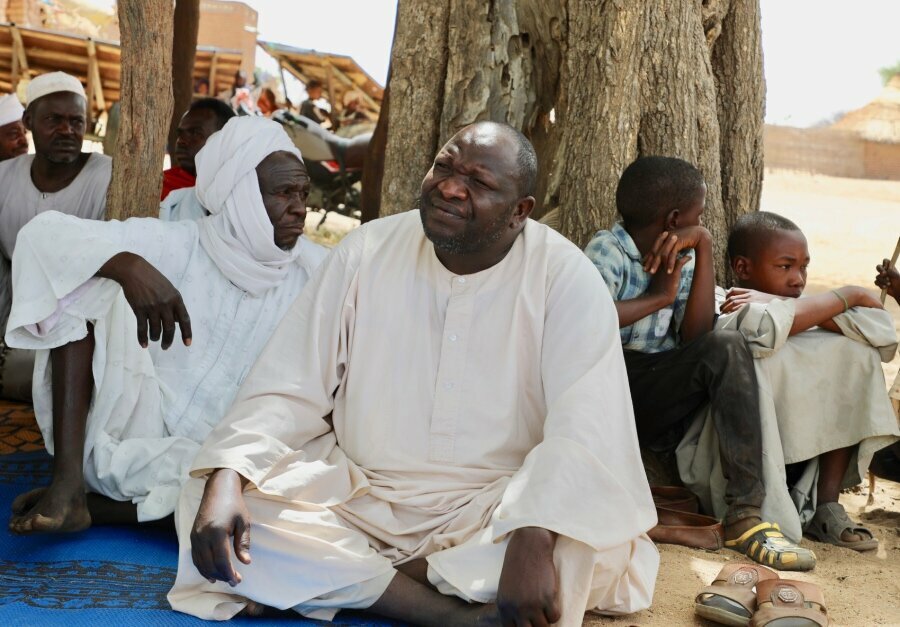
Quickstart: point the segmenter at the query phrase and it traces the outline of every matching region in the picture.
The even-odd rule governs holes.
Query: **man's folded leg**
[[[554,552],[554,561],[559,582],[561,618],[557,625],[581,625],[586,611],[615,615],[632,613],[649,607],[651,603],[659,564],[659,553],[647,535],[642,535],[627,543],[599,550],[565,536],[558,536]],[[489,526],[462,544],[431,554],[428,558],[428,581],[445,595],[454,595],[471,602],[490,603],[495,602],[508,539],[493,543],[493,528]]]
[[[179,561],[176,582],[167,596],[173,609],[209,620],[227,620],[247,606],[247,600],[278,609],[292,608],[310,618],[330,620],[340,608],[368,608],[383,594],[396,573],[390,561],[371,548],[365,535],[347,527],[329,508],[274,499],[254,489],[244,491],[244,499],[251,518],[250,545],[251,564],[243,565],[232,553],[232,560],[243,579],[234,589],[222,581],[211,583],[200,575],[192,561],[190,535],[205,483],[202,479],[190,479],[184,487],[176,514],[176,526],[179,537]]]

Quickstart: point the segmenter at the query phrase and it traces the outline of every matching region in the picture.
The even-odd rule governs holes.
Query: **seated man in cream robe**
[[[416,624],[451,625],[496,620],[580,626],[585,610],[627,614],[650,606],[659,556],[645,533],[656,523],[655,512],[640,459],[615,310],[593,266],[575,246],[550,229],[528,219],[534,204],[536,157],[528,140],[508,126],[483,121],[460,130],[439,152],[421,187],[420,209],[365,224],[342,241],[289,312],[244,383],[226,419],[211,433],[196,457],[175,517],[181,547],[177,579],[168,597],[174,609],[212,620],[274,607],[329,621],[341,608],[359,608]]]
[[[900,435],[886,390],[881,361],[890,361],[896,352],[897,338],[892,319],[873,294],[861,287],[848,286],[802,299],[810,256],[804,235],[794,223],[773,213],[757,212],[740,217],[729,235],[728,252],[737,287],[727,294],[716,327],[741,331],[752,348],[759,387],[763,441],[764,516],[777,521],[787,536],[798,541],[803,532],[820,541],[857,550],[877,549],[878,542],[869,530],[851,520],[838,500],[840,489],[860,483],[874,452],[896,441]],[[677,454],[683,481],[717,513],[724,507],[722,476],[715,439],[708,421],[700,420],[682,441]]]
[[[14,300],[6,340],[12,346],[37,350],[34,409],[48,450],[55,456],[51,486],[23,494],[14,501],[10,529],[17,533],[78,531],[93,523],[147,521],[166,517],[174,511],[180,487],[199,444],[222,417],[255,358],[324,255],[323,249],[301,238],[309,181],[298,152],[278,123],[256,118],[232,119],[197,155],[197,193],[212,215],[199,221],[165,222],[151,218],[96,222],[52,212],[43,213],[22,229],[13,260]],[[184,342],[172,344],[178,323]]]

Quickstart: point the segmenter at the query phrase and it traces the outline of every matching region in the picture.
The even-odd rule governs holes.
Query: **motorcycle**
[[[314,121],[286,110],[279,110],[271,118],[282,124],[290,138],[301,152],[311,181],[311,190],[307,202],[308,206],[324,211],[323,217],[318,226],[323,224],[330,211],[357,218],[361,216],[360,205],[360,185],[363,165],[372,133],[366,133],[350,138],[341,137],[323,128]]]

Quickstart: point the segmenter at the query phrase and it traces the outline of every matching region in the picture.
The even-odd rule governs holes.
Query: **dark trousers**
[[[676,349],[657,353],[624,352],[639,439],[642,445],[651,448],[669,445],[674,446],[698,410],[709,404],[719,441],[723,472],[727,481],[725,498],[728,508],[725,520],[726,525],[751,516],[759,516],[765,491],[762,482],[762,449],[758,389],[752,355],[742,335],[736,331],[712,331]]]

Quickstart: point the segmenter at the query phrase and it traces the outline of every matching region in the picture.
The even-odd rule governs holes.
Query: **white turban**
[[[288,252],[274,244],[274,230],[263,203],[255,167],[270,154],[281,151],[289,152],[301,159],[301,155],[280,124],[264,118],[242,116],[233,118],[219,131],[211,135],[195,158],[197,177],[195,189],[198,200],[212,215],[198,222],[201,244],[219,268],[232,283],[254,295],[259,295],[281,282],[300,253],[300,245]]]
[[[43,74],[32,79],[28,84],[26,92],[26,106],[28,106],[36,100],[47,95],[60,92],[71,92],[79,95],[87,100],[84,89],[80,81],[75,77],[65,73],[57,71],[51,73]]]
[[[21,121],[24,109],[15,94],[0,96],[0,127],[17,121]]]

